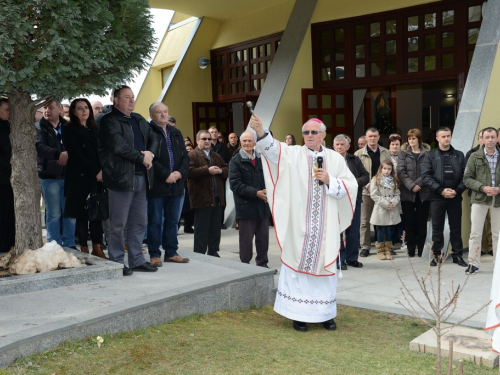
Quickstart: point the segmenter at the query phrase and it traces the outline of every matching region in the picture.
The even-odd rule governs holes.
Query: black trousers
[[[195,228],[194,237],[194,252],[206,254],[208,248],[208,255],[214,256],[218,257],[219,248],[221,236],[221,223],[222,207],[218,198],[216,198],[216,207],[207,207],[194,209],[194,224]]]
[[[14,199],[12,187],[10,183],[6,184],[0,184],[0,252],[8,252],[15,243],[15,224],[14,203]]]
[[[267,267],[268,261],[269,231],[269,218],[264,218],[262,219],[239,219],[239,250],[241,262],[249,264],[253,256],[253,241],[255,236],[256,258],[256,265],[262,267]]]
[[[405,227],[405,240],[407,244],[408,251],[411,255],[415,255],[415,249],[418,248],[418,255],[421,256],[423,251],[427,234],[427,223],[430,207],[430,201],[421,202],[419,193],[417,193],[414,202],[404,201],[402,203],[403,216]]]
[[[461,235],[462,203],[462,198],[460,194],[452,199],[448,198],[439,199],[431,202],[432,235],[433,244],[432,249],[436,258],[440,255],[444,245],[444,233],[445,215],[448,214],[448,219],[450,231],[450,240],[452,248],[452,256],[462,256],[463,246]]]

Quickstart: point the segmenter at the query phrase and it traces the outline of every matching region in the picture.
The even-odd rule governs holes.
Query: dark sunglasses
[[[312,135],[316,135],[320,133],[320,131],[310,130],[312,131],[306,130],[301,132],[303,133],[302,134],[307,136],[310,132]]]
[[[200,140],[205,141],[211,140],[211,138],[200,138]]]
[[[225,139],[222,137],[218,137],[218,139]]]

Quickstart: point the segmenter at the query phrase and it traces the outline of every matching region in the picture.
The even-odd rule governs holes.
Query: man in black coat
[[[177,252],[178,244],[177,236],[178,226],[184,199],[184,182],[187,178],[189,170],[189,158],[184,143],[184,139],[181,131],[169,124],[168,108],[163,102],[152,103],[149,110],[151,119],[150,124],[151,128],[156,134],[159,141],[159,150],[153,161],[153,166],[155,173],[155,180],[154,187],[148,191],[148,248],[152,266],[162,267],[160,247],[160,243],[165,251],[164,262],[188,263],[190,259],[181,257]]]
[[[253,255],[253,240],[255,236],[256,252],[256,265],[268,268],[269,224],[269,217],[270,211],[268,206],[263,172],[261,158],[254,149],[255,145],[254,136],[252,132],[245,132],[240,136],[241,147],[239,151],[234,154],[229,166],[229,177],[230,187],[233,192],[236,211],[236,218],[239,223],[239,249],[241,262],[246,263],[250,263]]]
[[[55,240],[59,245],[76,249],[75,244],[75,231],[76,219],[63,217],[61,231],[61,219],[63,215],[65,203],[64,185],[65,169],[68,159],[68,154],[64,146],[61,135],[61,128],[67,121],[59,114],[62,107],[60,101],[52,100],[44,104],[43,117],[39,123],[36,146],[37,156],[38,173],[45,202],[46,212],[46,220],[47,236],[49,242]]]
[[[430,190],[432,227],[432,236],[434,257],[430,264],[432,266],[437,266],[444,244],[444,227],[446,213],[448,216],[453,262],[463,267],[467,267],[467,263],[462,259],[463,247],[461,232],[462,208],[462,194],[466,188],[463,182],[463,178],[465,167],[465,161],[464,154],[451,146],[451,130],[446,127],[440,127],[436,133],[438,147],[426,153],[421,173],[423,182]]]
[[[219,141],[218,136],[219,132],[215,126],[211,126],[208,130],[211,136],[212,142],[210,147],[212,151],[220,155],[226,164],[230,164],[229,163],[231,159],[231,155],[225,143]],[[221,229],[228,229],[224,223],[224,216],[225,206],[222,210],[221,225]],[[224,190],[226,183],[226,179],[224,179]]]
[[[345,235],[345,245],[341,237],[340,257],[342,270],[347,270],[347,265],[357,268],[360,268],[364,265],[358,261],[358,249],[360,237],[360,222],[362,195],[362,188],[369,183],[369,175],[361,161],[357,156],[347,153],[350,146],[349,139],[344,135],[337,135],[334,140],[334,150],[344,157],[348,167],[356,179],[358,184],[358,191],[353,218],[351,225],[344,233]]]
[[[124,230],[127,225],[128,263],[130,268],[124,266],[123,275],[128,276],[132,275],[133,271],[148,272],[154,272],[158,269],[146,262],[141,250],[147,220],[146,209],[146,191],[154,186],[153,159],[158,148],[158,139],[148,123],[141,115],[132,112],[135,106],[135,98],[131,89],[127,86],[123,86],[113,91],[113,107],[111,112],[104,115],[101,120],[99,130],[99,154],[101,162],[104,184],[108,190],[110,225],[108,243],[108,251],[109,259],[118,263],[124,264]]]
[[[7,98],[0,98],[0,253],[4,252],[8,252],[15,243],[15,226],[14,203],[14,199],[12,187],[10,181],[12,169],[10,164],[12,152],[10,140],[9,104]]]

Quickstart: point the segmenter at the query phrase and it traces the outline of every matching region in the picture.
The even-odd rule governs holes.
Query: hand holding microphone
[[[318,172],[316,173],[320,172],[319,170],[322,169],[323,165],[323,157],[319,156],[317,159],[318,166]],[[323,181],[320,180],[319,183],[319,185],[323,185],[324,184]],[[317,177],[315,178],[319,179],[317,174]]]

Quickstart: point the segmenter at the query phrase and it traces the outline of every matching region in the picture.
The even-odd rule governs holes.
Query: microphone
[[[253,103],[251,101],[247,101],[246,104],[249,109],[251,114],[253,115],[254,114]]]
[[[317,157],[318,168],[322,168],[323,166],[323,157],[319,156],[320,157]],[[324,184],[323,181],[319,181],[319,185],[323,185]]]

